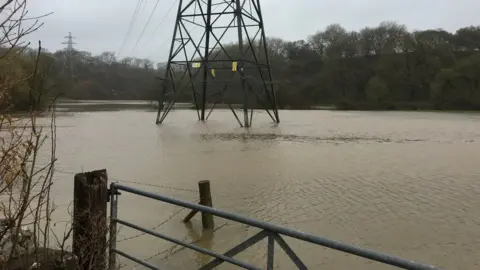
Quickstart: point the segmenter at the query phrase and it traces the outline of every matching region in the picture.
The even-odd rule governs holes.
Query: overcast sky
[[[406,25],[409,29],[442,28],[452,32],[461,27],[471,25],[480,25],[480,0],[288,0],[261,0],[267,36],[274,36],[289,40],[303,39],[330,24],[337,22],[349,30],[358,30],[366,26],[374,26],[383,21],[394,21]],[[38,15],[53,12],[53,14],[43,19],[45,26],[29,38],[31,42],[41,40],[43,44],[51,52],[62,48],[65,36],[70,32],[76,37],[76,49],[89,51],[95,54],[105,51],[119,52],[128,29],[132,15],[137,4],[137,0],[29,0],[29,16]],[[163,61],[167,58],[169,41],[172,33],[176,8],[166,15],[168,10],[173,6],[175,0],[162,0],[142,38],[134,50],[134,46],[157,0],[145,0],[147,3],[142,10],[125,47],[120,57],[131,56],[149,58],[155,61]],[[164,23],[154,32],[164,17]]]

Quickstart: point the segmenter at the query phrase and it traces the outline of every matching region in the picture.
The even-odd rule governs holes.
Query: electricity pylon
[[[66,50],[67,56],[66,54],[66,59],[68,66],[70,74],[72,80],[73,82],[74,77],[73,58],[74,50],[73,45],[76,44],[76,43],[72,40],[76,38],[72,36],[71,32],[69,32],[68,36],[63,37],[68,41],[61,43],[67,45]]]
[[[274,122],[280,122],[271,70],[263,18],[259,0],[180,0],[176,20],[175,26],[161,91],[159,98],[159,106],[156,123],[161,125],[179,99],[185,99],[185,91],[190,90],[196,108],[198,119],[202,121],[207,120],[215,107],[219,104],[227,104],[241,127],[250,127],[253,119],[253,109],[263,108]],[[243,120],[240,119],[230,101],[242,99]]]

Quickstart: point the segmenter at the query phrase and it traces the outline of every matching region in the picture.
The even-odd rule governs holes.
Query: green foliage
[[[480,54],[476,54],[463,59],[456,63],[453,68],[443,69],[438,73],[433,82],[431,87],[433,100],[435,101],[438,107],[459,107],[471,109],[476,109],[480,108]]]
[[[117,60],[115,54],[111,52],[105,52],[96,57],[87,52],[75,51],[72,58],[72,62],[69,64],[69,57],[65,51],[59,51],[54,54],[57,61],[57,79],[63,83],[58,87],[64,97],[76,99],[83,99],[87,100],[91,99],[130,100],[146,100],[155,98],[155,75],[159,75],[157,70],[154,69],[154,63],[148,59],[128,58]]]
[[[366,91],[367,97],[369,101],[378,102],[383,102],[389,96],[390,92],[386,84],[385,84],[377,75],[369,80],[366,87]]]
[[[358,32],[350,32],[337,24],[331,25],[304,40],[290,42],[275,38],[269,38],[268,45],[274,78],[277,78],[277,95],[280,108],[304,109],[319,105],[333,104],[340,108],[357,109],[372,109],[387,108],[391,109],[414,108],[476,109],[480,103],[480,94],[478,90],[480,83],[480,57],[477,51],[480,47],[480,27],[468,27],[460,29],[454,34],[440,29],[408,32],[405,26],[392,22],[384,22],[376,27],[367,27]],[[237,91],[238,95],[229,94],[232,102],[241,102],[241,91]],[[235,55],[237,48],[229,45],[227,49],[229,55]],[[455,75],[447,75],[450,69]],[[220,55],[220,59],[227,59],[224,55]],[[228,79],[219,75],[223,79]]]
[[[471,26],[459,29],[455,34],[439,29],[409,32],[405,26],[392,22],[384,22],[375,27],[367,27],[357,32],[348,30],[337,24],[331,25],[304,40],[286,41],[279,38],[268,38],[266,42],[280,108],[290,108],[307,109],[317,105],[336,105],[341,108],[358,109],[397,108],[476,109],[480,107],[480,27]],[[163,77],[163,66],[146,59],[127,57],[119,60],[113,52],[104,52],[97,56],[81,51],[74,51],[70,63],[67,51],[58,51],[52,54],[43,52],[41,70],[49,70],[49,77],[43,81],[42,88],[49,88],[51,84],[56,84],[56,93],[72,99],[98,99],[155,100],[159,95],[161,84],[155,77]],[[36,53],[31,51],[22,54],[22,60],[17,62],[13,69],[0,62],[0,78],[3,82],[28,76],[33,64],[31,55]],[[15,85],[12,97],[19,108],[29,107],[28,97],[29,89],[33,89],[30,81],[26,80]],[[238,84],[232,84],[223,97],[225,102],[242,103],[244,98]],[[235,58],[239,56],[238,47],[233,44],[225,45],[228,54],[217,51],[209,58],[228,60],[228,56]],[[232,64],[226,61],[215,67],[217,81],[228,81],[231,75],[228,67]],[[256,58],[265,65],[268,61],[264,51],[258,49],[256,55],[246,54],[247,60],[252,61]],[[194,102],[190,90],[180,97],[181,102]],[[262,81],[259,75],[245,74],[254,78],[256,82]],[[195,83],[202,83],[199,75]],[[181,84],[188,87],[186,79]],[[211,98],[221,101],[221,96]],[[178,78],[183,74],[180,67]],[[268,78],[268,74],[262,73],[264,77]]]
[[[459,85],[457,85],[459,81],[460,77],[458,73],[457,73],[452,69],[442,69],[436,76],[434,81],[432,83],[431,87],[432,93],[432,97],[435,101],[439,103],[443,103],[446,99],[447,96],[449,98],[446,100],[457,100],[463,96],[457,89]]]
[[[53,77],[49,76],[50,69],[56,60],[51,55],[43,53],[39,56],[37,62],[37,56],[38,52],[31,50],[27,50],[16,48],[9,50],[0,48],[0,53],[4,53],[4,57],[0,58],[0,108],[4,110],[15,111],[27,111],[33,109],[40,109],[46,106],[50,99],[54,94],[53,90],[55,86],[55,81]]]
[[[0,84],[2,88],[0,92],[2,96],[1,100],[2,110],[5,109],[13,104],[17,104],[22,101],[28,100],[28,86],[26,80],[27,76],[27,72],[23,69],[21,65],[12,65],[11,60],[5,58],[0,60]]]
[[[460,29],[454,34],[440,29],[408,32],[405,26],[390,22],[385,22],[376,27],[367,27],[358,32],[349,32],[339,25],[331,25],[309,37],[308,41],[282,42],[286,52],[285,61],[287,68],[275,72],[275,77],[283,78],[291,82],[293,79],[297,82],[295,95],[288,89],[288,96],[292,98],[279,100],[304,108],[319,104],[335,104],[341,108],[355,109],[398,108],[426,108],[465,109],[480,108],[480,56],[477,52],[480,48],[480,27],[468,27]],[[281,42],[277,40],[274,51],[281,51]],[[280,86],[278,95],[282,96],[286,88]]]

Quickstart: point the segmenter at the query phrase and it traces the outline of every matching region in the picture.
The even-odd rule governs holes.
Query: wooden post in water
[[[184,223],[188,223],[198,212],[197,210],[191,210],[191,212],[185,217],[183,221]]]
[[[73,254],[77,256],[79,264],[79,269],[83,270],[92,269],[106,269],[107,234],[108,230],[107,221],[108,178],[106,169],[101,170],[76,174],[74,178],[74,199],[73,222],[73,239],[72,248]]]
[[[198,183],[199,187],[200,197],[200,204],[206,206],[211,207],[213,206],[212,202],[210,185],[210,181],[206,180],[203,180]],[[212,214],[202,212],[202,224],[204,229],[214,229],[214,219]]]
[[[211,194],[210,183],[211,182],[207,180],[203,180],[198,183],[199,187],[200,199],[200,205],[211,207],[213,206]],[[204,213],[202,211],[202,224],[204,229],[213,229],[214,227],[214,219],[212,214]],[[183,222],[187,223],[188,222],[199,212],[197,210],[193,210],[184,218]]]

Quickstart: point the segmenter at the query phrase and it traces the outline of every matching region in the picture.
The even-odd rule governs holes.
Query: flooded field
[[[163,126],[154,126],[155,112],[136,110],[78,112],[59,115],[57,121],[57,171],[54,188],[55,200],[59,207],[54,216],[55,221],[68,220],[67,207],[73,196],[73,173],[97,169],[107,168],[110,180],[190,201],[198,201],[197,182],[204,179],[211,180],[214,206],[226,210],[349,243],[450,269],[480,269],[480,114],[412,112],[345,112],[323,111],[281,111],[282,123],[278,126],[272,125],[264,113],[254,115],[254,127],[249,131],[239,128],[231,112],[220,110],[214,112],[208,124],[197,123],[195,111],[178,110],[171,113]],[[215,234],[202,233],[199,217],[194,218],[192,225],[184,225],[181,221],[188,211],[177,212],[179,208],[124,194],[120,197],[119,214],[122,218],[184,240],[223,252],[254,234],[257,230],[219,219],[215,220],[217,228]],[[168,269],[193,269],[208,261],[207,257],[180,248],[170,243],[146,236],[132,237],[139,233],[122,227],[119,236],[119,249]],[[392,269],[356,257],[287,239],[293,248],[311,269]],[[266,240],[237,257],[260,267],[266,266]],[[279,249],[275,256],[276,269],[292,269],[292,264]],[[135,265],[122,259],[128,270]],[[238,269],[226,264],[218,269]]]

